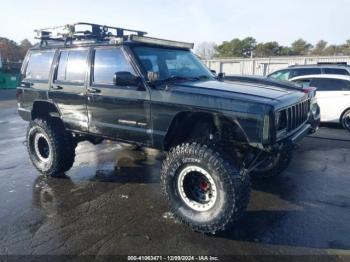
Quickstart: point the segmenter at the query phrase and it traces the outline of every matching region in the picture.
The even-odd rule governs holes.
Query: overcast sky
[[[350,38],[350,0],[344,0],[250,0],[201,0],[153,0],[149,1],[117,0],[58,0],[54,1],[42,0],[23,1],[19,0],[6,0],[1,2],[0,23],[0,35],[17,41],[27,38],[33,41],[33,29],[76,22],[78,21],[91,22],[137,29],[147,31],[150,36],[193,42],[212,41],[218,43],[238,37],[252,36],[260,42],[276,40],[281,44],[286,45],[299,38],[303,38],[313,44],[322,38],[332,44],[339,44]]]

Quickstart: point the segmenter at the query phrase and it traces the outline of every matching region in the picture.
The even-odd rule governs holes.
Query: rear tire
[[[343,115],[342,116],[341,123],[343,127],[349,131],[350,131],[350,109],[346,111],[345,111]]]
[[[30,122],[27,132],[27,147],[30,158],[33,164],[40,173],[52,176],[61,176],[72,167],[75,157],[75,150],[76,144],[73,139],[71,134],[66,132],[63,125],[59,120],[48,118],[42,119],[38,118]]]
[[[241,175],[237,167],[230,158],[213,146],[194,142],[179,145],[171,149],[163,163],[161,170],[161,183],[163,192],[170,208],[176,219],[187,225],[196,231],[214,234],[229,229],[241,216],[249,203],[250,191],[250,179],[249,175]]]
[[[273,178],[281,174],[289,165],[292,159],[293,155],[293,150],[284,150],[284,151],[277,153],[269,158],[263,163],[252,171],[251,174],[252,177],[257,178],[268,179]]]

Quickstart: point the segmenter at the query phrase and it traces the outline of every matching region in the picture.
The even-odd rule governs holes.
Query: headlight
[[[315,96],[311,98],[310,105],[310,109],[313,115],[316,115],[318,106],[317,101],[317,100],[316,96]]]

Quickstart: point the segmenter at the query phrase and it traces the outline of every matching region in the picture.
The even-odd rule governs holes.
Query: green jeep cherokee
[[[30,158],[36,168],[43,174],[57,176],[69,170],[73,165],[77,143],[86,140],[96,144],[105,139],[125,142],[166,151],[167,155],[160,170],[162,189],[171,210],[176,218],[199,232],[214,233],[228,229],[243,213],[249,202],[250,188],[250,175],[265,177],[273,176],[283,171],[290,161],[294,143],[316,129],[311,122],[315,98],[297,90],[246,83],[226,83],[215,77],[190,50],[193,44],[147,37],[145,32],[86,23],[77,24],[36,31],[41,42],[29,51],[23,63],[21,83],[17,90],[19,116],[30,123],[27,132],[27,145]]]

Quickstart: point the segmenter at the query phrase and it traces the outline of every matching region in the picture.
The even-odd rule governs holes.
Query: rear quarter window
[[[50,73],[53,60],[54,59],[55,51],[34,51],[30,53],[30,54],[25,74],[25,78],[28,79],[33,80],[48,81]]]
[[[348,71],[344,69],[330,68],[325,68],[324,70],[325,74],[332,74],[345,75],[349,75],[349,72]]]
[[[318,78],[317,78],[313,79],[310,85],[317,88],[319,92],[320,91],[347,91],[348,89],[348,81],[343,80],[339,79]]]

